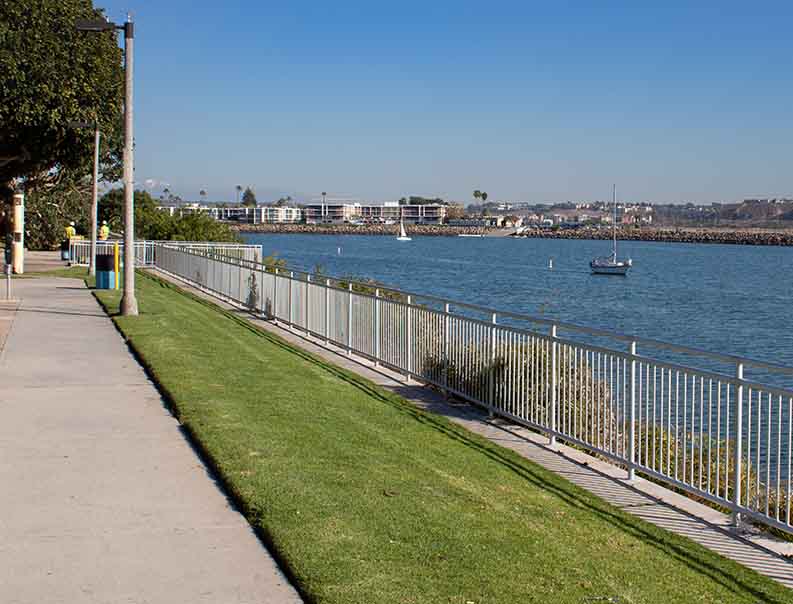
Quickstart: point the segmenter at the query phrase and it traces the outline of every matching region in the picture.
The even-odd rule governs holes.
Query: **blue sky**
[[[418,2],[261,2],[186,0],[122,2],[98,2],[118,22],[131,9],[136,22],[136,180],[165,182],[182,197],[196,200],[202,187],[216,200],[232,198],[235,184],[254,187],[261,201],[285,192],[309,198],[324,190],[333,195],[381,201],[411,194],[436,195],[468,202],[475,187],[489,192],[490,198],[541,202],[605,198],[615,180],[623,198],[663,202],[731,200],[751,195],[793,195],[793,38],[789,35],[793,14],[792,2],[477,2],[437,0]]]

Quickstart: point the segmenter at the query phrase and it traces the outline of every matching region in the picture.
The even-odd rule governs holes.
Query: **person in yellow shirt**
[[[103,241],[107,240],[109,236],[110,232],[110,230],[108,226],[106,221],[103,221],[101,226],[99,230],[99,239]]]
[[[65,229],[65,236],[67,240],[68,240],[76,236],[77,232],[75,227],[75,223],[73,221],[69,223],[69,224]]]

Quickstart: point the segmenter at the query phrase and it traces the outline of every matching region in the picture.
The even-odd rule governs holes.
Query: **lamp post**
[[[73,121],[68,124],[74,128],[94,128],[94,155],[93,178],[92,200],[91,213],[91,245],[89,263],[89,275],[95,276],[96,251],[98,212],[98,189],[99,167],[99,153],[101,133],[97,123],[92,124],[87,122],[81,122]]]
[[[127,21],[121,25],[102,20],[77,20],[76,27],[77,31],[97,32],[124,30],[124,60],[125,82],[124,125],[123,175],[125,199],[124,226],[124,284],[120,310],[122,315],[133,316],[139,314],[135,291],[134,206],[134,191],[133,108],[134,25],[129,15]]]

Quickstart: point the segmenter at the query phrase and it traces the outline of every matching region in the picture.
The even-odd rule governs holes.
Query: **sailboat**
[[[396,241],[410,241],[413,240],[409,237],[408,237],[405,229],[404,222],[401,216],[400,217],[400,231],[399,235],[396,239],[398,240]]]
[[[616,208],[616,185],[613,185],[613,192],[612,200],[613,208],[612,229],[613,237],[613,248],[611,256],[597,258],[593,259],[590,263],[592,274],[619,275],[625,276],[632,265],[632,260],[629,258],[623,261],[618,260],[617,251],[616,224],[616,219],[617,215]]]

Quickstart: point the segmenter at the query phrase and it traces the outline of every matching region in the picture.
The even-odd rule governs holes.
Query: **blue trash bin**
[[[96,289],[115,289],[118,276],[114,269],[114,255],[110,254],[98,254],[96,257]]]

